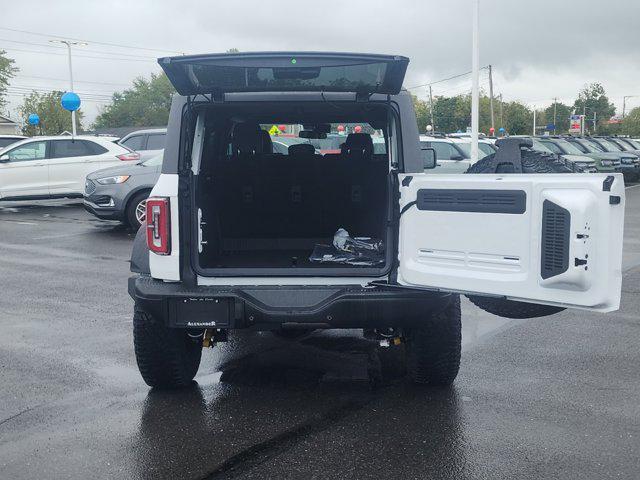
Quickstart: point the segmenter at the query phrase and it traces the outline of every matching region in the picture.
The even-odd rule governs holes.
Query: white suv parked
[[[124,161],[139,161],[139,154],[113,142],[110,138],[87,136],[77,136],[73,138],[66,136],[50,136],[29,138],[11,145],[0,152],[0,200],[20,200],[65,197],[81,197],[84,191],[85,177],[94,171],[104,168],[119,165]]]
[[[436,153],[437,161],[436,168],[432,173],[464,173],[472,165],[471,158],[470,138],[463,138],[433,135],[434,136],[420,135],[420,143],[423,148],[433,148]],[[479,159],[496,152],[497,149],[493,146],[491,142],[484,140],[479,140]]]

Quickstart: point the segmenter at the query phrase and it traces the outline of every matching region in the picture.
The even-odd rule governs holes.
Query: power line
[[[85,55],[74,53],[74,58],[78,57],[95,59],[106,60],[128,61],[133,62],[155,63],[155,59],[151,59],[151,57],[147,60],[134,58],[114,57],[101,57],[97,56]],[[4,50],[31,53],[50,55],[63,56],[68,56],[64,53],[48,52],[32,50],[25,49],[9,48],[3,47]],[[108,53],[104,52],[104,53],[109,55]]]
[[[82,48],[82,52],[96,53],[103,55],[112,55],[142,59],[155,61],[158,59],[155,57],[145,56],[139,55],[116,52],[109,52],[97,50],[87,49]],[[0,42],[5,42],[21,44],[40,47],[49,48],[60,50],[61,49],[65,49],[65,47],[48,44],[20,41],[8,39],[1,38]],[[8,49],[11,50],[10,46]]]
[[[22,33],[49,38],[53,37],[75,41],[85,42],[97,45],[102,45],[121,48],[133,49],[169,53],[174,53],[182,56],[185,53],[166,49],[161,49],[145,47],[139,47],[128,45],[119,44],[95,41],[91,40],[75,38],[52,34],[48,34],[4,27],[0,27],[0,30]]]
[[[440,83],[447,81],[467,75],[471,74],[473,72],[470,71],[462,73],[456,75],[428,83],[414,86],[410,87],[407,87],[407,90],[415,89],[418,88],[431,86]],[[488,68],[488,64],[487,66],[481,67],[481,70],[486,69]]]
[[[101,85],[109,85],[129,87],[131,86],[130,84],[109,82],[99,82],[93,81],[77,80],[74,78],[74,83],[83,83]],[[38,76],[17,74],[14,78],[29,78],[45,80],[50,80],[67,82],[69,79],[65,79],[50,77]]]

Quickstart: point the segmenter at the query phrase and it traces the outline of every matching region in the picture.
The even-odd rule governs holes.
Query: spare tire
[[[521,152],[522,173],[570,173],[581,172],[583,169],[570,162],[566,162],[557,156],[527,149],[523,149]],[[492,164],[495,154],[491,154],[483,158],[468,168],[465,173],[471,173],[475,174],[482,173],[518,173],[513,171],[510,164],[498,164],[496,168],[492,168]]]
[[[480,308],[489,313],[503,317],[517,319],[533,318],[546,316],[561,312],[565,308],[552,306],[535,304],[492,297],[473,295],[467,295],[470,301]],[[522,149],[521,153],[522,173],[573,173],[577,171],[575,166],[570,166],[557,156],[526,149]],[[471,174],[494,173],[515,173],[510,164],[493,166],[494,153],[480,160],[470,167],[466,172]]]

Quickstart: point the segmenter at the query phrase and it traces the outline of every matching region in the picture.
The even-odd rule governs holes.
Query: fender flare
[[[134,273],[145,274],[150,275],[149,258],[149,251],[147,246],[145,225],[142,225],[138,230],[134,239],[130,262],[130,271]]]

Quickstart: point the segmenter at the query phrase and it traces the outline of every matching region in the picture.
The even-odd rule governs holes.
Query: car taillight
[[[149,250],[160,255],[169,255],[171,250],[170,241],[170,207],[168,198],[148,198],[146,204],[146,215],[147,243]]]
[[[139,153],[135,152],[128,152],[126,153],[115,156],[120,160],[123,161],[135,161],[140,159],[140,157]]]

